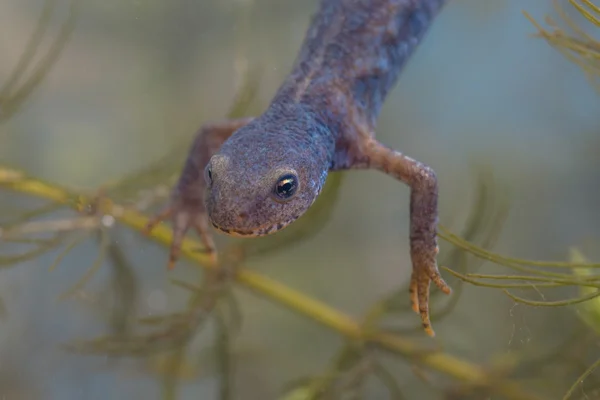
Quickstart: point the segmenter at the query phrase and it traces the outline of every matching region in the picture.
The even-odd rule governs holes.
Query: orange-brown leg
[[[173,226],[173,236],[170,248],[169,263],[169,269],[173,268],[180,255],[182,242],[188,230],[192,227],[197,231],[204,246],[203,251],[209,253],[216,261],[216,253],[213,239],[209,227],[209,222],[204,203],[204,196],[206,185],[204,170],[212,155],[216,153],[221,146],[235,131],[249,123],[254,118],[245,118],[218,122],[205,125],[197,132],[178,182],[172,193],[170,203],[152,218],[146,226],[145,233],[151,232],[153,228],[161,222],[170,218]]]
[[[438,195],[438,187],[436,175],[431,168],[383,145],[370,136],[361,147],[357,159],[362,160],[358,167],[378,169],[407,184],[411,188],[410,203],[410,250],[413,269],[410,284],[410,297],[413,310],[421,315],[423,327],[428,335],[435,336],[434,330],[431,325],[429,314],[429,290],[431,281],[446,294],[451,294],[451,289],[442,278],[439,272],[436,259],[439,250],[437,243],[437,231],[438,211],[437,207]]]

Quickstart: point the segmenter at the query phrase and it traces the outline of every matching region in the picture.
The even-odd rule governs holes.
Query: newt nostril
[[[248,219],[248,214],[245,212],[240,212],[238,215],[240,221],[244,221],[244,220]]]

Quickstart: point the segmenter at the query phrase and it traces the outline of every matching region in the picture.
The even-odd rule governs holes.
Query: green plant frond
[[[578,317],[598,334],[600,334],[600,301],[599,297],[579,305],[577,312]],[[570,248],[570,260],[577,262],[585,262],[586,259],[582,252],[575,248]],[[574,269],[573,272],[575,276],[581,279],[589,279],[590,277],[594,277],[591,270],[587,269]],[[593,287],[581,285],[579,291],[582,296],[593,294],[595,290]]]
[[[64,300],[72,296],[83,289],[83,288],[101,267],[108,253],[110,242],[110,235],[105,227],[98,230],[100,238],[99,248],[97,256],[95,260],[91,266],[75,285],[59,296],[59,300]]]
[[[514,275],[501,275],[479,274],[461,274],[455,271],[445,268],[445,270],[460,279],[478,286],[482,286],[500,288],[525,288],[535,286],[539,286],[540,282],[543,286],[554,287],[576,286],[581,287],[591,287],[600,288],[600,282],[596,282],[597,278],[593,280],[563,279],[557,279],[540,276]],[[480,279],[486,279],[500,281],[504,281],[508,280],[513,281],[526,281],[525,283],[511,284],[504,284],[500,283],[496,284],[481,282]]]
[[[363,360],[365,353],[365,348],[360,347],[353,343],[348,343],[340,349],[331,361],[325,372],[308,380],[302,386],[302,392],[305,400],[317,400],[323,398],[327,398],[327,394],[336,392],[336,386],[346,377],[349,372],[351,373],[353,368]],[[297,396],[298,387],[292,392]]]
[[[289,389],[285,391],[280,398],[280,400],[305,400],[309,399],[309,389],[307,385],[303,382],[299,382],[294,385]]]
[[[479,177],[479,195],[473,207],[480,212],[473,212],[462,235],[468,242],[479,243],[480,248],[492,248],[498,239],[503,227],[509,208],[509,201],[501,195],[507,190],[499,190],[499,185],[494,183],[492,176],[482,168]],[[480,258],[470,257],[470,254],[457,247],[453,246],[451,255],[445,260],[441,260],[440,265],[450,265],[461,272],[479,270],[485,261]],[[453,286],[453,295],[447,300],[442,308],[436,308],[431,314],[431,318],[438,321],[450,314],[458,302],[463,288],[462,281],[458,280]]]
[[[15,225],[5,230],[2,230],[2,240],[18,240],[29,239],[28,235],[33,235],[45,233],[57,233],[62,232],[68,234],[77,231],[83,231],[95,229],[99,226],[101,221],[96,216],[87,216],[70,218],[59,219],[57,218],[38,221],[25,221],[18,225]]]
[[[215,353],[217,371],[220,378],[219,387],[219,400],[229,400],[233,398],[233,383],[234,359],[231,355],[231,338],[230,329],[225,316],[217,310],[216,316]]]
[[[86,216],[73,218],[52,218],[50,214],[64,207],[64,204],[53,202],[37,208],[24,212],[4,223],[0,227],[0,244],[29,244],[35,247],[18,255],[0,256],[0,266],[8,267],[29,260],[66,245],[59,253],[50,267],[52,271],[76,246],[89,237],[89,233],[99,226],[99,218]],[[73,238],[73,233],[83,231],[77,238]],[[47,236],[51,234],[50,238],[38,236]]]
[[[404,400],[408,398],[402,393],[401,388],[393,374],[378,361],[373,359],[372,363],[374,376],[386,387],[390,396],[389,398],[395,400]]]
[[[581,4],[574,0],[569,0],[570,4],[572,4],[584,17],[597,26],[600,27],[600,7],[592,3],[591,0],[580,0]],[[584,8],[587,7],[588,9]]]
[[[20,244],[35,245],[42,246],[51,245],[55,243],[53,239],[43,238],[29,238],[7,237],[3,237],[0,245],[5,244]]]
[[[170,282],[174,285],[192,292],[200,293],[203,289],[201,286],[194,283],[189,282],[176,279],[171,279]]]
[[[30,220],[34,218],[39,218],[46,215],[50,214],[64,207],[63,205],[56,203],[49,203],[37,208],[32,210],[24,211],[19,212],[17,216],[11,216],[10,220],[3,221],[0,225],[1,228],[4,233],[14,227]]]
[[[34,32],[28,42],[23,53],[19,59],[15,68],[13,69],[6,82],[0,89],[0,104],[3,104],[2,100],[8,98],[12,90],[28,67],[36,53],[39,46],[48,27],[48,24],[58,0],[46,0]]]
[[[388,391],[391,399],[401,400],[405,398],[396,379],[391,372],[384,367],[376,358],[372,350],[367,347],[350,343],[343,346],[331,362],[328,368],[320,375],[304,379],[293,385],[289,385],[292,389],[288,390],[282,399],[286,400],[295,399],[310,400],[348,398],[346,396],[357,395],[359,399],[362,385],[368,378],[373,377],[380,381]]]
[[[537,36],[547,41],[547,43],[559,51],[565,58],[579,66],[593,86],[600,92],[600,40],[587,33],[571,19],[557,1],[555,1],[555,7],[559,15],[570,31],[569,33],[560,28],[558,24],[547,16],[546,23],[550,26],[551,30],[546,30],[528,14],[524,12],[525,15],[538,30]],[[570,5],[596,27],[600,27],[600,18],[599,7],[590,0],[569,0]]]
[[[89,239],[90,234],[85,234],[75,238],[68,243],[62,251],[58,254],[53,263],[49,266],[49,271],[53,271],[73,249],[86,240]]]
[[[600,296],[600,289],[594,292],[577,298],[565,300],[555,301],[535,301],[522,298],[515,295],[511,293],[507,290],[503,288],[503,292],[509,297],[516,302],[532,306],[539,307],[553,307],[566,306],[580,303],[594,299]]]
[[[42,255],[58,247],[63,241],[65,237],[64,232],[58,232],[52,236],[52,238],[36,243],[36,246],[32,249],[16,255],[0,256],[0,268],[7,268],[12,267],[20,263],[37,258]]]
[[[123,337],[128,335],[132,328],[136,310],[136,304],[138,297],[138,286],[133,266],[128,259],[127,254],[117,240],[110,240],[108,246],[108,260],[110,264],[112,275],[111,284],[113,302],[112,306],[110,322],[111,329],[114,335]]]
[[[580,257],[571,257],[571,263],[566,263],[563,265],[571,265],[574,274],[579,271],[578,277],[571,274],[558,274],[512,265],[509,267],[522,271],[531,273],[531,275],[500,275],[478,274],[469,273],[465,274],[446,268],[442,268],[446,271],[461,280],[477,286],[500,289],[513,300],[520,303],[532,306],[544,306],[551,307],[566,306],[590,301],[597,298],[600,294],[600,274],[592,274],[593,269],[588,268],[594,264],[587,264],[584,258]],[[568,286],[576,286],[582,291],[583,295],[577,298],[555,301],[539,301],[529,300],[515,295],[508,291],[508,289],[529,289],[537,292],[540,288],[553,288],[566,287]],[[499,281],[522,281],[519,283],[507,282],[498,282]],[[486,280],[498,281],[496,283],[485,282]],[[583,264],[586,267],[578,267]]]
[[[221,322],[230,320],[228,324],[230,333],[236,332],[241,329],[243,316],[240,306],[235,298],[231,289],[224,288],[223,295],[223,300],[227,302],[229,318],[227,316],[224,312],[220,311]],[[181,281],[177,279],[171,279],[171,283],[182,288],[190,291],[196,294],[201,294],[204,289],[200,286],[192,283]],[[176,316],[182,314],[172,314],[163,318],[176,318]],[[159,322],[161,317],[157,317]]]
[[[503,266],[524,271],[532,271],[528,269],[519,269],[519,267],[536,267],[559,268],[600,268],[600,263],[580,263],[562,262],[542,261],[521,259],[503,256],[486,250],[465,240],[456,234],[453,233],[443,226],[440,229],[440,236],[445,240],[475,256],[494,263]],[[540,274],[557,277],[570,276],[567,274],[559,274],[545,273],[539,271]]]
[[[30,77],[16,89],[14,88],[24,73],[29,67],[37,51],[43,35],[48,27],[48,23],[56,4],[56,0],[47,0],[44,7],[36,29],[26,47],[25,51],[19,60],[16,67],[10,75],[8,80],[0,91],[0,122],[6,120],[16,113],[25,101],[40,84],[57,61],[61,53],[69,39],[74,29],[81,0],[72,0],[69,9],[69,13],[67,18],[60,30],[56,39],[48,51],[41,59],[39,63],[34,67]]]
[[[596,287],[600,286],[596,281],[600,280],[600,275],[588,276],[586,278],[579,280],[570,280],[550,279],[543,277],[537,276],[515,275],[507,275],[485,274],[479,274],[469,273],[465,275],[470,278],[500,280],[519,280],[534,281],[553,282],[565,284],[571,286],[577,286]],[[593,270],[587,269],[585,271],[591,271]]]
[[[227,324],[229,328],[229,333],[232,337],[236,334],[240,332],[243,324],[243,314],[241,306],[239,302],[235,296],[233,292],[233,287],[226,290],[224,298],[227,302],[227,311],[226,315],[223,311],[223,319]]]
[[[118,340],[113,336],[107,336],[89,340],[73,341],[61,347],[66,351],[79,354],[98,355],[127,356],[131,356],[144,357],[171,350],[177,346],[180,342],[181,336],[175,334],[187,333],[182,330],[180,331],[172,331],[173,335],[166,336],[160,335],[150,335],[143,337],[128,338],[126,339],[121,338]]]
[[[187,318],[187,314],[183,312],[174,313],[163,315],[144,317],[138,318],[138,323],[145,325],[153,326],[162,325],[171,325],[183,321]]]
[[[179,351],[178,349],[185,346],[201,329],[211,315],[219,300],[225,292],[229,282],[222,280],[216,271],[212,271],[206,276],[210,279],[204,279],[202,290],[193,289],[192,296],[188,302],[188,308],[181,318],[170,315],[163,319],[145,319],[152,324],[160,324],[167,322],[166,327],[157,331],[142,335],[132,335],[126,338],[111,336],[107,336],[85,341],[78,341],[65,345],[65,348],[71,351],[90,354],[101,354],[121,356],[142,356],[167,351]]]
[[[169,352],[174,352],[186,345],[207,319],[208,313],[198,307],[192,312],[188,311],[182,315],[182,318],[170,318],[163,329],[145,334],[130,335],[126,337],[110,335],[87,340],[78,340],[62,345],[66,351],[85,354],[110,355],[120,357],[128,356],[143,357]],[[209,299],[211,304],[217,299]],[[163,322],[163,321],[150,321],[151,322]]]
[[[580,376],[579,376],[575,382],[562,399],[563,400],[568,400],[572,398],[576,390],[594,371],[596,369],[600,366],[600,359],[594,363]]]
[[[230,316],[230,331],[238,331],[241,327],[242,315],[239,304],[238,304],[230,290],[225,289],[223,295],[223,300],[227,302],[227,304]],[[162,325],[171,324],[175,322],[180,322],[187,318],[187,313],[183,312],[178,312],[164,315],[140,318],[138,321],[142,324],[149,325]],[[196,295],[201,295],[205,288],[199,285],[175,279],[170,279],[171,283],[189,291]],[[226,315],[222,312],[221,317],[223,320],[227,320]]]
[[[61,28],[55,41],[50,48],[47,54],[41,59],[39,63],[34,69],[30,78],[24,83],[14,92],[9,96],[8,107],[15,112],[22,104],[25,100],[42,81],[56,62],[69,39],[74,29],[77,18],[81,0],[72,0],[67,19]]]
[[[174,400],[178,399],[178,391],[179,387],[178,383],[180,374],[183,368],[185,356],[184,353],[184,347],[181,345],[170,352],[165,371],[163,375],[162,394],[162,398],[166,400]]]

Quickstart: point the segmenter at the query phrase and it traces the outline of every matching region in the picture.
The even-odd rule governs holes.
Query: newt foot
[[[196,204],[190,205],[174,200],[174,201],[150,219],[142,233],[149,234],[159,223],[171,218],[173,229],[173,235],[170,247],[168,268],[172,270],[180,256],[182,243],[188,230],[193,227],[197,232],[204,247],[197,251],[207,254],[213,263],[217,261],[217,254],[213,238],[209,230],[208,216],[203,207]]]
[[[429,299],[430,283],[433,282],[444,294],[451,294],[452,290],[440,275],[436,261],[436,256],[440,249],[436,245],[431,251],[424,251],[422,247],[419,249],[415,249],[411,252],[411,256],[413,264],[413,270],[409,289],[412,308],[415,312],[420,314],[424,330],[431,337],[436,336],[431,324],[429,310]]]

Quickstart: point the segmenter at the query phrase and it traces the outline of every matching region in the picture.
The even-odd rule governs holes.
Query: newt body
[[[410,244],[413,269],[410,287],[412,308],[421,315],[424,328],[428,334],[433,335],[428,312],[429,285],[432,280],[445,294],[451,291],[440,275],[436,264],[437,246],[437,178],[431,168],[383,145],[375,139],[375,125],[382,105],[402,69],[446,0],[322,0],[318,12],[313,19],[293,68],[262,116],[204,125],[197,134],[169,205],[149,223],[149,228],[168,217],[173,219],[174,235],[170,255],[171,267],[177,259],[181,242],[190,227],[196,228],[209,252],[215,249],[208,227],[210,222],[218,231],[237,236],[263,236],[280,230],[301,216],[313,203],[322,189],[329,171],[352,169],[377,169],[405,183],[411,188],[410,207]]]

